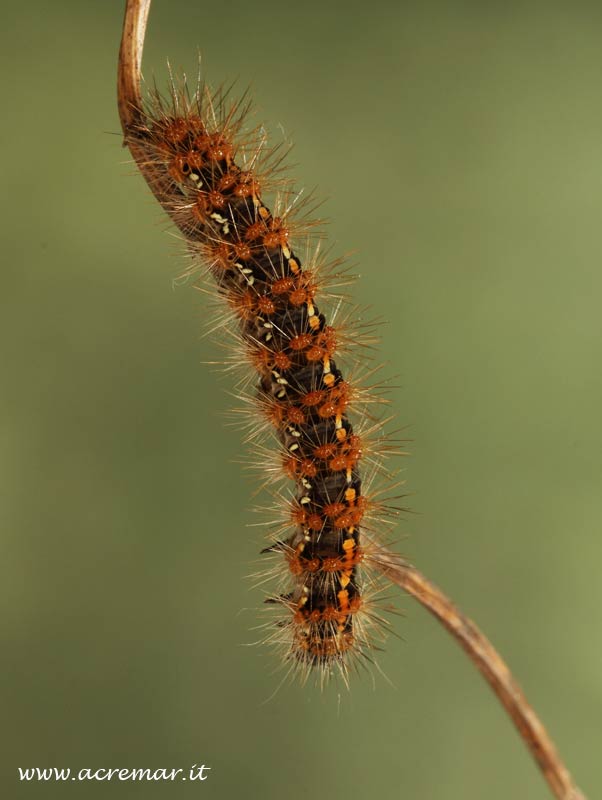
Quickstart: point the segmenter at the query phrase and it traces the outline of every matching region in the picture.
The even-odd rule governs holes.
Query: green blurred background
[[[219,347],[200,336],[207,305],[198,293],[172,283],[182,267],[179,245],[120,145],[114,88],[122,2],[3,2],[2,251],[0,339],[2,351],[1,436],[3,780],[5,797],[294,798],[466,800],[549,797],[547,788],[499,705],[454,641],[409,597],[380,663],[395,684],[355,680],[349,696],[290,685],[265,704],[278,682],[271,653],[241,645],[254,639],[260,595],[244,580],[262,543],[261,529],[248,527],[252,488],[239,466],[241,435],[221,420],[232,384],[200,363],[220,357]],[[414,452],[403,464],[414,511],[397,529],[401,549],[475,618],[506,657],[590,800],[602,793],[601,475],[602,471],[602,5],[588,2],[277,2],[154,0],[144,71],[164,83],[166,57],[194,74],[199,47],[209,80],[251,82],[258,110],[276,141],[291,134],[299,185],[321,187],[336,253],[353,250],[362,276],[354,296],[384,318],[382,352],[389,374],[400,375],[392,400]],[[213,768],[204,784],[19,784],[16,767],[188,767],[197,762]]]

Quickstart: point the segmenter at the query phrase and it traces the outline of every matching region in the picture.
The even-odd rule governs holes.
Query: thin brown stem
[[[381,549],[376,559],[376,563],[386,578],[412,596],[437,618],[459,643],[489,684],[508,713],[524,742],[537,762],[555,797],[559,800],[586,800],[575,785],[546,730],[528,702],[500,655],[472,621],[462,614],[442,592],[415,568],[390,551]],[[133,156],[142,174],[159,201],[169,211],[162,202],[161,182],[135,144],[135,138],[127,135],[143,118],[141,90],[141,63],[148,15],[151,0],[127,0],[118,68],[118,106],[124,134]]]
[[[148,17],[152,0],[127,0],[123,26],[118,68],[118,108],[124,134],[140,119],[142,112],[141,79],[141,64]]]
[[[584,796],[576,787],[545,728],[528,702],[505,662],[493,646],[473,622],[454,606],[449,598],[414,567],[406,563],[398,556],[388,551],[381,551],[375,560],[383,574],[422,604],[454,637],[487,681],[508,713],[541,770],[555,796],[561,800],[585,800]]]
[[[142,148],[136,144],[136,137],[128,135],[143,123],[144,117],[141,87],[141,66],[146,30],[151,0],[126,0],[126,4],[118,66],[117,93],[119,114],[125,139],[124,146],[127,144],[138,167],[154,195],[166,212],[172,216],[170,208],[163,202],[164,194],[162,190],[164,176],[158,174],[153,164],[146,161]]]

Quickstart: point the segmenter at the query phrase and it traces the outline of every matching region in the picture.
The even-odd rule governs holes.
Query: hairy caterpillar
[[[237,135],[245,115],[235,103],[226,113],[226,97],[200,90],[193,97],[172,85],[171,101],[165,105],[157,94],[145,110],[140,91],[140,66],[150,0],[127,0],[118,69],[118,105],[125,141],[150,188],[183,233],[194,259],[204,259],[210,274],[217,278],[218,298],[225,301],[234,321],[233,334],[244,359],[260,375],[258,394],[243,395],[252,408],[253,430],[249,437],[258,451],[257,433],[267,426],[273,433],[283,459],[269,475],[284,475],[294,479],[297,491],[283,529],[266,551],[279,556],[286,589],[270,599],[285,612],[276,634],[267,640],[285,645],[285,660],[307,677],[313,666],[323,681],[336,671],[347,682],[349,667],[370,661],[370,650],[387,623],[369,607],[365,576],[358,578],[367,565],[417,599],[461,645],[498,696],[558,800],[583,799],[544,728],[502,658],[480,630],[424,574],[384,547],[372,546],[366,511],[392,513],[361,482],[358,465],[375,464],[377,472],[388,447],[383,436],[370,455],[365,438],[354,433],[346,411],[353,401],[355,419],[369,420],[366,394],[358,390],[359,382],[350,381],[339,396],[333,393],[345,383],[331,355],[341,347],[340,324],[329,329],[313,298],[324,293],[324,279],[304,270],[289,241],[293,228],[292,205],[282,204],[282,214],[272,214],[262,202],[260,190],[273,178],[275,163],[264,158],[261,145],[255,148],[230,138]],[[316,452],[314,437],[325,419],[329,422],[318,447],[335,445],[335,451]],[[308,457],[287,445],[287,434],[310,451]],[[315,271],[319,261],[316,251],[309,264]],[[357,354],[359,339],[354,335],[349,338]],[[297,231],[298,237],[310,225],[303,221]],[[310,335],[297,349],[292,341]],[[371,432],[379,431],[383,422],[376,420]],[[288,418],[289,413],[299,414],[299,422]],[[290,568],[282,570],[283,554]],[[268,334],[256,335],[267,324]],[[234,158],[242,159],[244,168],[236,165]],[[312,393],[316,402],[306,402]]]
[[[250,103],[230,100],[229,91],[213,92],[203,84],[193,94],[173,81],[168,100],[154,90],[136,124],[127,130],[125,139],[150,178],[151,188],[184,236],[192,261],[188,274],[197,273],[201,264],[211,277],[220,308],[214,328],[229,332],[233,346],[231,362],[248,370],[239,390],[250,431],[248,437],[263,466],[271,454],[261,436],[270,435],[277,455],[269,476],[286,478],[293,487],[290,493],[275,492],[276,507],[283,520],[264,551],[276,559],[266,576],[278,579],[278,588],[266,601],[281,612],[278,622],[269,622],[266,641],[282,649],[286,663],[306,677],[315,666],[323,682],[335,669],[346,681],[350,665],[365,664],[387,625],[375,600],[381,588],[368,571],[378,524],[397,512],[370,489],[386,457],[395,450],[382,431],[383,421],[373,413],[374,404],[383,402],[379,386],[363,387],[360,376],[346,379],[334,358],[344,348],[363,367],[367,342],[353,308],[339,326],[343,298],[332,294],[332,284],[346,282],[337,262],[326,262],[307,206],[280,175],[281,148],[267,149],[262,129],[244,132]],[[336,300],[330,322],[315,301],[330,298]],[[275,196],[272,211],[262,200],[268,194]]]

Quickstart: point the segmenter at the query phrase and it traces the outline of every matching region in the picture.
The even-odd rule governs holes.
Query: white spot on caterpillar
[[[255,281],[255,277],[252,273],[252,269],[241,264],[237,262],[235,265],[237,267],[249,286],[253,285]]]

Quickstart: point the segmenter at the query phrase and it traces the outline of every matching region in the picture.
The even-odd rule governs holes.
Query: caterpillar
[[[289,672],[300,673],[303,681],[316,670],[322,684],[336,673],[347,683],[350,669],[370,664],[389,624],[382,613],[381,586],[369,566],[379,544],[379,532],[399,511],[372,486],[387,457],[396,451],[393,441],[383,433],[384,419],[374,410],[383,402],[382,385],[365,386],[376,372],[364,366],[371,333],[362,331],[357,308],[342,312],[345,298],[334,290],[348,280],[340,259],[327,260],[314,218],[312,200],[303,201],[282,174],[282,147],[268,148],[263,128],[246,129],[251,106],[247,99],[233,100],[228,89],[213,91],[201,82],[194,93],[173,78],[168,98],[152,90],[138,119],[126,132],[126,142],[144,167],[153,191],[182,233],[191,260],[186,276],[210,276],[219,316],[210,326],[227,336],[232,348],[229,363],[247,369],[238,389],[249,442],[264,467],[271,459],[267,480],[287,479],[289,491],[275,490],[275,506],[281,520],[262,553],[274,561],[259,578],[273,578],[278,585],[265,601],[280,613],[267,624],[266,642],[279,648]],[[342,351],[349,356],[351,375],[345,377],[337,362]],[[330,321],[322,309],[323,301],[333,306]],[[263,202],[267,195],[273,196],[272,209]]]
[[[267,157],[262,135],[254,148],[240,136],[248,109],[239,103],[227,105],[227,93],[214,95],[202,85],[191,98],[184,83],[178,87],[172,82],[170,102],[164,102],[157,91],[145,105],[140,93],[140,67],[150,0],[127,0],[118,66],[118,107],[125,139],[137,165],[154,194],[182,232],[193,260],[192,275],[201,261],[215,281],[216,297],[223,302],[240,357],[232,357],[236,367],[241,361],[252,368],[257,391],[243,393],[252,427],[248,437],[257,449],[259,433],[271,430],[280,459],[267,476],[287,476],[295,488],[280,506],[288,508],[281,531],[264,550],[280,558],[278,572],[285,587],[267,599],[283,613],[267,641],[284,647],[284,663],[305,680],[314,671],[323,683],[334,674],[348,684],[349,668],[368,664],[388,625],[374,602],[377,591],[369,583],[369,567],[417,599],[461,645],[504,706],[557,798],[583,798],[560,758],[553,743],[499,654],[478,628],[420,571],[374,540],[369,522],[371,514],[381,524],[399,511],[372,493],[366,466],[382,472],[384,458],[394,449],[381,431],[385,421],[369,413],[371,392],[360,389],[361,381],[345,380],[334,359],[343,350],[340,324],[335,327],[315,303],[316,296],[328,297],[317,248],[303,264],[297,255],[301,235],[311,229],[309,221],[297,218],[281,184],[273,214],[261,199],[277,174],[278,159]],[[354,330],[349,338],[352,353],[359,353],[360,338]],[[360,432],[358,423],[374,419],[371,430]],[[372,448],[367,446],[369,432],[373,437]]]

